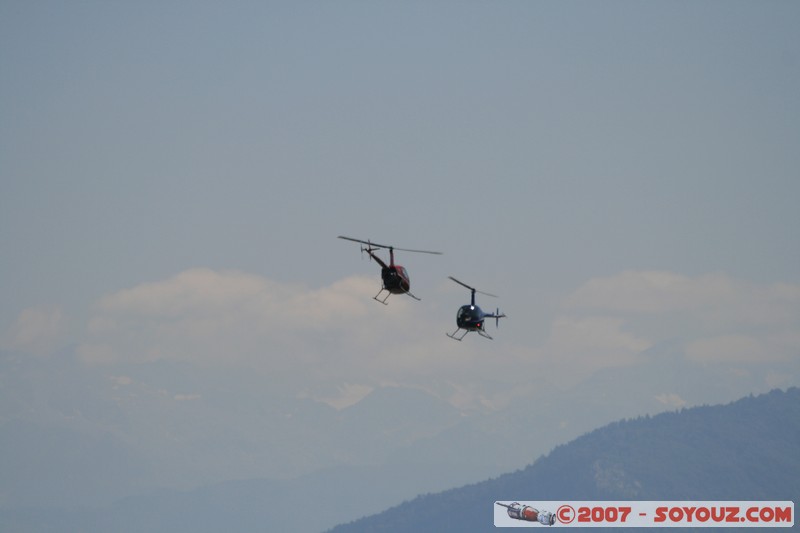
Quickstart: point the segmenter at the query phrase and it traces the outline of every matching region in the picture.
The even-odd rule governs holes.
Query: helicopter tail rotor
[[[499,328],[499,319],[502,318],[506,317],[506,315],[501,313],[499,310],[499,308],[496,308],[495,318],[496,320],[496,328]]]
[[[371,247],[367,246],[368,247],[361,246],[361,249],[360,247],[362,257],[363,259],[363,253],[366,252],[369,254],[371,254],[369,256],[370,262],[372,259],[371,253],[373,250]]]

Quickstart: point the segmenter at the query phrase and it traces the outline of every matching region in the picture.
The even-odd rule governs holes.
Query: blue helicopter
[[[445,333],[451,338],[455,340],[461,341],[469,332],[474,331],[480,335],[491,340],[493,338],[485,332],[485,318],[496,318],[496,327],[499,327],[499,319],[507,316],[501,313],[497,307],[496,313],[492,314],[483,312],[475,303],[475,294],[479,293],[487,296],[498,297],[495,295],[480,291],[466,284],[451,276],[448,278],[471,291],[471,303],[460,307],[456,317],[457,329],[452,333]],[[459,336],[455,336],[462,330],[464,332]]]

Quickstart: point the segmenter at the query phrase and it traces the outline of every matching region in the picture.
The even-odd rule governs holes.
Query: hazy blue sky
[[[3,1],[0,12],[0,347],[43,360],[71,346],[87,369],[105,368],[118,385],[131,383],[130,368],[147,361],[180,361],[211,370],[244,368],[293,394],[346,405],[382,383],[424,388],[460,407],[509,405],[535,385],[542,371],[566,387],[603,368],[635,368],[640,354],[665,342],[677,343],[688,361],[753,373],[752,390],[799,384],[800,335],[800,4],[792,1],[560,2],[41,2]],[[337,234],[444,253],[441,257],[399,253],[421,302],[394,296],[386,308],[370,299],[379,289],[379,269]],[[455,310],[470,297],[448,274],[501,297],[477,302],[509,314],[491,342],[471,334],[460,344],[443,335],[455,328]],[[690,405],[686,391],[653,390],[665,406]],[[201,394],[165,381],[176,401],[190,401]]]

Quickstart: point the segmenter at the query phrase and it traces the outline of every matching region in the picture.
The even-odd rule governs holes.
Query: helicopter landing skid
[[[455,340],[460,341],[471,331],[476,331],[479,335],[493,341],[493,338],[484,331],[480,329],[470,330],[464,330],[461,336],[457,337],[456,334],[463,329],[459,328],[452,333],[446,333],[447,336]]]
[[[476,330],[478,334],[490,340],[493,340],[493,337],[492,337],[483,330],[481,329],[477,329],[479,330]]]
[[[387,290],[382,288],[373,298],[375,300],[385,305],[389,305],[387,303],[387,301],[390,295],[391,297],[391,292],[387,291],[386,291]],[[386,296],[382,299],[378,297],[385,291],[387,292]]]
[[[452,339],[453,339],[460,342],[469,332],[469,330],[463,330],[463,332],[461,336],[460,337],[456,337],[456,335],[460,330],[461,332],[461,328],[458,328],[458,329],[451,334],[452,333],[446,333],[446,335]]]
[[[375,300],[385,305],[388,305],[387,300],[393,293],[384,288],[383,288],[372,298]],[[403,293],[418,301],[422,300],[409,292],[407,291]],[[381,299],[380,297],[383,292],[386,292],[386,296]]]

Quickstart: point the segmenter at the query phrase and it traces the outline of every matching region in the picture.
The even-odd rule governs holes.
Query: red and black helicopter
[[[378,294],[373,297],[378,302],[388,305],[386,301],[391,294],[406,294],[415,299],[421,300],[410,292],[410,277],[405,267],[395,264],[394,259],[394,250],[400,251],[441,255],[441,252],[398,248],[391,246],[374,243],[368,240],[362,240],[344,236],[338,236],[338,238],[360,243],[367,246],[361,246],[362,253],[367,252],[371,258],[378,262],[381,266],[382,287]],[[388,249],[390,258],[388,265],[373,252],[380,249]],[[382,299],[380,297],[385,290],[386,294]]]
[[[449,279],[465,287],[471,291],[471,303],[461,306],[457,313],[456,322],[458,327],[452,334],[447,333],[448,336],[456,340],[460,341],[471,331],[477,332],[478,334],[491,340],[493,338],[485,332],[485,318],[496,318],[496,327],[499,327],[499,319],[507,316],[505,314],[501,314],[498,307],[495,314],[485,313],[475,304],[475,296],[476,292],[487,296],[498,297],[495,295],[479,291],[449,275]],[[463,334],[456,338],[456,334],[463,329]]]

